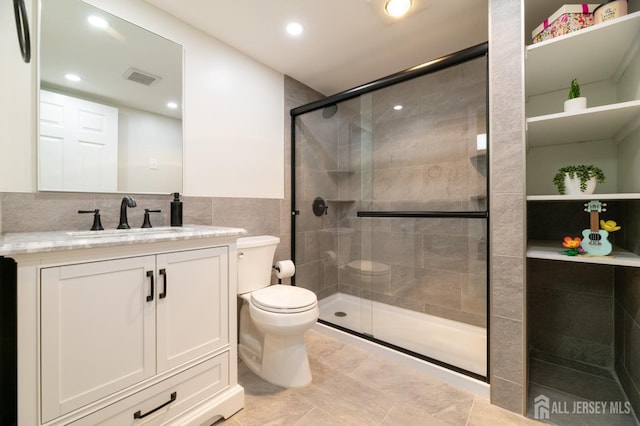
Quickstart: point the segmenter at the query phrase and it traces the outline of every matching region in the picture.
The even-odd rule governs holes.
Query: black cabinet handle
[[[153,271],[147,271],[146,276],[150,278],[151,287],[150,290],[150,296],[149,294],[146,298],[146,301],[149,302],[153,301],[154,297],[154,291],[155,293],[154,284],[154,275]]]
[[[150,411],[146,413],[142,414],[141,411],[138,411],[133,414],[134,419],[140,419],[145,417],[161,409],[166,406],[175,401],[177,397],[177,393],[173,392],[172,394],[171,392],[170,400],[157,407]]]
[[[159,294],[159,298],[162,299],[166,297],[167,296],[167,292],[168,280],[166,271],[164,268],[159,270],[159,274],[163,276],[163,280],[164,286],[163,291]]]
[[[29,63],[31,58],[30,39],[30,34],[27,14],[24,0],[14,0],[13,2],[16,25],[19,44],[22,57],[25,63]]]

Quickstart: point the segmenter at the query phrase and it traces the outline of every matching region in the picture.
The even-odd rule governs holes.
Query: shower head
[[[326,107],[324,107],[322,114],[323,118],[328,119],[334,116],[337,112],[338,108],[337,104],[333,104]]]

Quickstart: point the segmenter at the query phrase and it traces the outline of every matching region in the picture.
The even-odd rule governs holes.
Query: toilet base
[[[299,388],[304,387],[311,383],[312,379],[305,343],[303,335],[288,336],[264,335],[262,349],[262,356],[247,346],[240,344],[238,348],[239,357],[254,373],[263,379],[275,385],[287,388]]]

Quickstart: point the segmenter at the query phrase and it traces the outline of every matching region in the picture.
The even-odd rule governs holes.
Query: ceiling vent
[[[131,67],[124,73],[123,77],[127,80],[142,84],[146,86],[150,86],[154,85],[157,81],[161,79],[161,77],[148,73],[132,67]]]

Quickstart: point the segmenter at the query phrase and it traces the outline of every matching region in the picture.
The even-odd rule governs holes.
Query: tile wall
[[[526,374],[525,291],[525,270],[526,222],[524,104],[524,0],[489,0],[489,125],[490,157],[489,166],[491,183],[489,208],[491,228],[489,233],[490,243],[490,368],[491,402],[509,410],[519,413],[525,413]]]
[[[615,370],[619,380],[637,415],[640,415],[640,268],[615,267],[615,276],[614,292],[615,304],[614,309],[615,319]],[[626,248],[640,255],[640,201],[628,202],[625,211],[626,237]]]
[[[486,132],[486,59],[480,58],[444,70],[385,88],[359,98],[340,103],[336,115],[328,118],[322,116],[322,111],[311,112],[298,117],[297,168],[298,201],[300,205],[296,260],[304,277],[301,281],[321,298],[339,292],[479,326],[486,327],[486,221],[470,219],[369,219],[356,217],[357,210],[464,211],[482,211],[486,204],[486,168],[477,169],[477,162],[484,166],[485,156],[478,160],[477,135]],[[352,273],[346,263],[363,259],[391,268],[389,274],[364,279]],[[317,217],[311,214],[309,206],[317,195],[328,199],[328,214]],[[329,258],[332,254],[338,257],[334,262],[323,261],[323,256]],[[402,111],[393,110],[394,102],[403,104]]]

